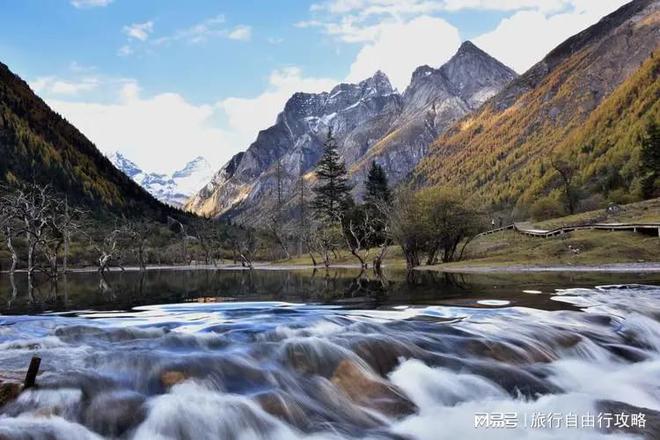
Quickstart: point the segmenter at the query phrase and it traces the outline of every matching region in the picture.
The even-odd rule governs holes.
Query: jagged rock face
[[[205,185],[213,174],[212,168],[206,159],[202,157],[198,157],[187,163],[182,169],[175,172],[171,175],[144,172],[139,166],[118,152],[109,155],[110,161],[121,171],[159,200],[171,206],[179,208],[193,195]]]
[[[372,160],[384,167],[392,183],[396,183],[404,179],[426,154],[429,145],[457,121],[477,109],[485,102],[500,91],[517,76],[515,72],[487,54],[468,41],[462,44],[457,53],[445,64],[438,69],[423,65],[414,71],[410,84],[402,96],[402,112],[387,137],[377,143],[373,148],[351,167],[353,180],[357,185],[365,179]]]
[[[473,108],[479,107],[490,98],[498,93],[507,84],[517,76],[515,72],[487,54],[468,41],[463,44],[454,58],[440,69],[449,82],[454,88],[457,95],[459,96]]]
[[[286,104],[283,112],[279,114],[275,125],[259,133],[257,139],[245,152],[236,156],[217,173],[205,188],[188,201],[185,208],[205,216],[215,216],[238,210],[244,211],[252,205],[263,207],[273,200],[277,184],[276,171],[279,159],[280,174],[286,192],[290,192],[301,171],[305,173],[312,169],[320,157],[327,134],[330,129],[338,143],[342,155],[348,163],[356,160],[377,141],[384,136],[401,109],[401,97],[393,89],[387,77],[381,72],[377,72],[374,76],[358,84],[340,84],[328,93],[313,94],[295,93]]]
[[[425,154],[427,146],[454,122],[472,111],[516,76],[514,72],[469,43],[465,43],[448,63],[439,69],[423,66],[414,73],[410,85],[402,95],[395,91],[384,73],[378,72],[372,77],[358,84],[340,84],[328,93],[313,94],[297,93],[290,98],[273,126],[259,133],[257,139],[246,152],[236,156],[217,173],[206,187],[188,201],[184,208],[204,216],[231,216],[246,224],[266,219],[262,214],[275,199],[278,170],[286,194],[291,194],[300,173],[306,174],[312,171],[322,152],[323,144],[330,129],[337,141],[339,150],[349,169],[357,198],[361,196],[364,177],[372,160],[384,166],[393,184],[400,181],[412,170]]]

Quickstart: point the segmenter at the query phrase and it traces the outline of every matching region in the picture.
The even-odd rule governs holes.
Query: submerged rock
[[[401,417],[416,412],[417,408],[415,404],[407,398],[403,392],[393,385],[384,381],[367,371],[351,360],[345,360],[340,362],[330,381],[353,401],[359,405],[374,409],[391,417]]]
[[[16,382],[8,381],[0,382],[0,407],[12,402],[19,396],[22,390],[22,384]]]
[[[269,391],[257,395],[256,400],[264,411],[275,417],[299,428],[303,428],[307,423],[305,412],[297,402],[290,396],[286,393],[281,391]]]
[[[117,437],[138,426],[145,418],[147,413],[144,406],[145,398],[141,394],[126,390],[124,391],[114,392],[100,395],[93,399],[87,408],[84,415],[85,425],[101,435],[112,437]]]
[[[160,381],[164,388],[169,388],[182,382],[183,382],[189,378],[189,375],[181,371],[163,371],[160,376]]]

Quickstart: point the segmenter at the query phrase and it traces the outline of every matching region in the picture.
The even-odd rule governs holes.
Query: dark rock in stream
[[[187,374],[183,372],[174,370],[168,370],[170,371],[165,371],[160,374],[160,381],[163,387],[167,389],[173,386],[183,382],[189,378]]]
[[[308,424],[307,418],[304,409],[290,396],[286,392],[280,391],[270,391],[258,394],[255,398],[264,411],[300,429],[306,429]]]
[[[144,405],[145,401],[145,397],[140,394],[131,391],[125,390],[100,395],[93,399],[87,408],[84,415],[84,424],[96,432],[107,437],[118,437],[136,427],[145,419],[147,412]]]
[[[351,347],[354,352],[382,377],[386,376],[399,365],[402,359],[407,359],[415,357],[420,357],[424,354],[422,350],[412,344],[407,346],[393,338],[385,336],[369,337],[366,336],[353,343]]]
[[[416,405],[406,397],[404,393],[392,384],[388,383],[373,375],[359,365],[349,360],[344,360],[339,364],[330,381],[353,401],[359,405],[374,409],[390,417],[397,418],[412,414],[417,411]]]
[[[9,403],[13,402],[20,394],[22,390],[22,384],[16,382],[6,381],[4,382],[0,382],[0,408],[4,406]]]

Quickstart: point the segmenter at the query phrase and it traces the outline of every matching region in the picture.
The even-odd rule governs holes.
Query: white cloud
[[[305,77],[300,69],[295,66],[273,71],[270,75],[267,88],[263,93],[251,98],[232,97],[216,103],[193,104],[177,93],[160,93],[150,97],[143,96],[138,82],[132,79],[116,78],[100,75],[96,77],[96,88],[91,95],[75,95],[55,84],[78,84],[73,80],[64,80],[53,77],[40,78],[30,83],[55,111],[59,112],[96,144],[100,150],[107,154],[120,151],[136,162],[146,166],[148,171],[169,173],[179,168],[195,156],[204,156],[218,169],[235,154],[247,148],[256,138],[259,131],[272,125],[288,99],[296,92],[321,92],[335,86],[338,81],[331,79]],[[100,96],[110,97],[108,102],[92,98]],[[225,126],[220,122],[225,119]]]
[[[70,3],[75,7],[80,9],[89,8],[100,7],[104,7],[110,4],[114,0],[71,0]]]
[[[317,27],[340,42],[358,44],[362,46],[350,68],[348,80],[358,81],[371,75],[377,69],[383,70],[390,78],[393,84],[401,90],[407,85],[413,70],[419,65],[426,64],[437,67],[449,58],[459,46],[459,34],[457,29],[437,16],[441,12],[468,10],[498,10],[512,13],[498,24],[497,28],[474,39],[477,45],[501,61],[522,73],[568,37],[579,32],[622,5],[629,0],[373,0],[328,0],[314,5],[310,8],[311,19],[299,22],[295,26],[306,28]]]
[[[244,25],[239,25],[229,32],[228,37],[230,39],[242,41],[250,41],[252,34],[252,27]]]
[[[258,96],[251,98],[230,97],[218,103],[218,107],[226,113],[232,131],[236,133],[237,138],[241,144],[241,149],[245,149],[249,144],[255,140],[258,132],[274,124],[277,114],[282,111],[287,100],[296,92],[316,93],[329,90],[337,84],[336,80],[325,78],[314,78],[304,77],[301,70],[295,66],[273,71],[270,76],[268,89]]]
[[[213,105],[195,105],[188,102],[181,96],[175,93],[163,93],[147,98],[141,96],[136,81],[124,83],[119,92],[119,99],[113,103],[75,102],[56,99],[47,99],[48,104],[65,117],[80,130],[106,154],[119,150],[136,162],[150,167],[149,171],[168,173],[178,169],[192,158],[199,155],[205,156],[218,167],[232,156],[236,151],[228,147],[232,142],[231,134],[213,126],[211,122],[215,109]]]
[[[467,9],[484,10],[512,11],[524,9],[529,9],[538,10],[546,12],[555,12],[561,10],[570,4],[572,0],[444,0],[444,9],[452,11],[463,10]]]
[[[97,88],[99,84],[99,80],[94,77],[86,77],[75,81],[65,80],[52,76],[48,76],[46,77],[40,77],[30,83],[31,88],[37,93],[40,94],[63,95],[72,96],[91,91]]]
[[[540,10],[546,12],[556,12],[573,4],[575,0],[329,0],[312,5],[310,9],[313,14],[325,14],[344,15],[351,14],[362,20],[368,17],[387,15],[402,18],[408,16],[426,15],[444,11],[478,10],[514,11],[524,9]]]
[[[130,38],[136,39],[140,41],[146,41],[154,29],[154,25],[153,21],[148,21],[143,23],[135,23],[128,26],[124,26],[123,33],[127,35]]]
[[[138,41],[134,41],[133,44],[126,44],[118,49],[117,55],[122,56],[128,56],[133,54],[142,50],[148,50],[157,46],[163,46],[178,42],[185,42],[189,44],[201,44],[206,42],[212,38],[218,37],[241,41],[249,41],[252,36],[252,27],[245,25],[237,25],[230,29],[226,26],[226,20],[224,15],[220,14],[203,20],[191,26],[179,29],[171,33],[162,35],[155,38],[151,38],[154,28],[154,23],[150,21],[143,23],[139,23],[124,27],[123,32],[131,38]]]
[[[445,8],[443,1],[433,0],[330,0],[312,5],[310,9],[313,13],[327,13],[339,15],[348,14],[355,14],[362,19],[370,16],[387,15],[401,17],[413,15],[421,15],[439,11]]]
[[[589,0],[570,0],[571,9],[560,13],[550,14],[537,10],[528,10],[518,11],[510,17],[504,18],[494,30],[478,37],[473,41],[481,48],[521,74],[544,57],[548,52],[568,38],[595,23],[602,17],[610,13],[627,2],[627,0],[601,0],[597,2]]]
[[[377,27],[376,36],[373,41],[366,44],[360,50],[351,66],[347,80],[353,82],[360,81],[370,76],[379,69],[385,72],[394,86],[403,91],[409,83],[413,71],[418,67],[425,64],[437,67],[447,61],[457,50],[461,42],[458,30],[441,18],[426,16],[421,16],[407,22],[391,23],[383,24]]]
[[[224,27],[225,19],[224,15],[218,15],[204,20],[189,27],[177,30],[173,34],[159,38],[153,41],[156,44],[163,44],[181,40],[195,44],[207,41],[209,38],[219,36],[226,36],[227,32]]]

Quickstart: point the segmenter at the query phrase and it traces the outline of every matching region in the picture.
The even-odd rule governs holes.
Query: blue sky
[[[258,131],[271,125],[288,97],[295,91],[320,92],[340,82],[362,80],[381,68],[400,91],[404,90],[414,68],[425,63],[437,67],[453,54],[462,40],[469,40],[521,73],[556,45],[626,2],[622,0],[244,0],[0,0],[0,60],[26,80],[40,96],[77,126],[105,153],[120,150],[148,171],[171,172],[199,154],[206,157],[218,168],[235,153],[248,147]]]

